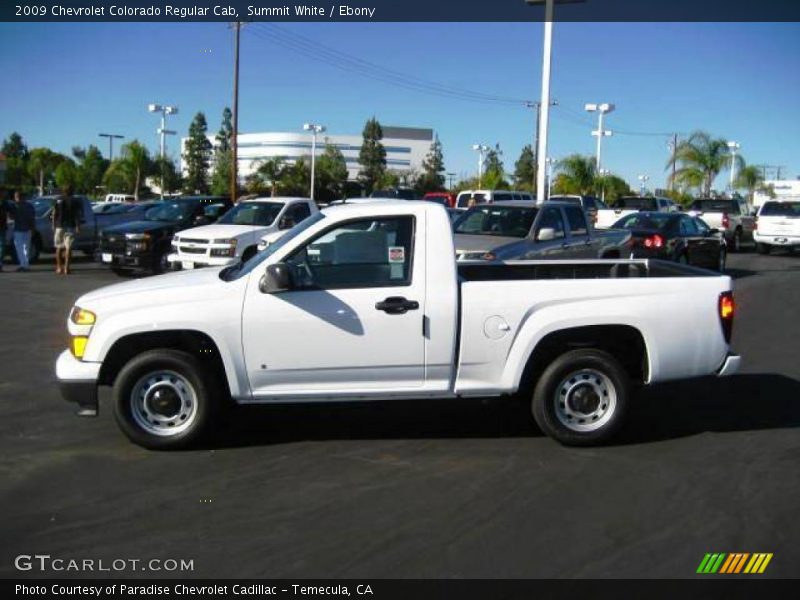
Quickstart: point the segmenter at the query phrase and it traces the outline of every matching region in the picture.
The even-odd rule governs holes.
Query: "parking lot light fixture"
[[[598,112],[598,130],[592,131],[592,135],[597,137],[596,168],[599,172],[601,168],[601,146],[602,138],[610,136],[614,133],[609,130],[604,130],[603,125],[604,115],[613,112],[615,109],[615,105],[611,103],[587,103],[584,109],[588,112]]]
[[[176,135],[176,131],[166,129],[166,119],[167,115],[173,115],[178,113],[178,107],[171,105],[163,105],[156,103],[152,103],[148,105],[148,111],[152,113],[161,113],[161,121],[159,129],[157,131],[160,137],[160,154],[161,164],[160,195],[163,201],[164,175],[164,162],[166,148],[165,145],[165,135]]]
[[[474,144],[471,148],[479,153],[478,168],[478,189],[481,189],[482,185],[482,181],[483,167],[486,153],[488,153],[491,149],[488,145],[482,144]]]
[[[733,197],[736,174],[736,154],[741,146],[738,142],[734,141],[728,141],[727,144],[731,154],[730,182],[730,189],[731,195]]]
[[[315,199],[315,167],[317,134],[322,133],[326,131],[326,127],[322,125],[311,123],[305,123],[302,128],[306,131],[311,131],[312,135],[311,166],[310,198],[313,200]]]
[[[649,176],[644,174],[642,174],[638,176],[638,180],[640,181],[640,195],[644,196],[646,186],[646,182],[649,180]]]

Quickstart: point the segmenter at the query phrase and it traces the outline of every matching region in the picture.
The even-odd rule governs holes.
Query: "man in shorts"
[[[52,213],[52,220],[54,231],[54,244],[56,251],[56,273],[63,274],[70,274],[70,261],[72,244],[79,232],[79,225],[81,218],[81,205],[72,195],[72,189],[66,185],[54,205]]]

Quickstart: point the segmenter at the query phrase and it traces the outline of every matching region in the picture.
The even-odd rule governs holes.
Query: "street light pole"
[[[739,143],[734,141],[728,141],[727,145],[730,150],[731,154],[730,186],[731,194],[733,197],[734,190],[736,170],[736,156],[737,150],[741,147]]]
[[[556,161],[554,158],[548,157],[545,159],[547,172],[546,174],[547,180],[547,198],[549,199],[552,194],[552,184],[553,186],[552,171],[553,165]]]
[[[526,102],[525,105],[528,108],[536,108],[535,127],[535,131],[534,144],[532,149],[533,155],[533,185],[537,186],[538,162],[538,150],[540,143],[541,113],[541,102],[536,101],[534,102]],[[559,102],[555,101],[551,101],[550,106],[557,106]]]
[[[238,120],[239,88],[239,53],[241,22],[237,21],[234,24],[234,67],[232,125],[231,154],[231,200],[233,204],[237,204],[238,186]]]
[[[606,177],[612,172],[608,169],[599,169],[599,173],[602,179],[601,201],[605,204]]]
[[[109,161],[113,161],[113,139],[124,139],[124,136],[117,134],[99,133],[98,136],[101,137],[108,138],[109,144]]]
[[[165,135],[176,135],[175,131],[166,129],[166,115],[178,114],[178,107],[170,105],[163,105],[152,103],[148,105],[148,111],[152,113],[161,113],[161,117],[160,128],[156,131],[160,136],[160,157],[161,161],[160,194],[162,200],[164,196],[164,161],[166,152]]]
[[[592,131],[592,135],[597,137],[596,169],[599,171],[601,167],[601,147],[602,137],[611,136],[612,132],[603,128],[603,121],[604,115],[614,111],[616,105],[609,103],[602,103],[600,104],[590,103],[585,105],[585,110],[588,112],[598,112],[599,116],[598,124],[598,128],[596,131]]]
[[[322,125],[311,123],[305,123],[303,127],[304,131],[311,131],[312,133],[311,171],[310,196],[311,200],[315,200],[315,169],[316,147],[316,142],[317,134],[326,131],[326,127]]]
[[[644,196],[646,183],[649,179],[649,176],[643,174],[638,176],[638,178],[640,182],[640,195]]]
[[[484,154],[492,149],[488,145],[482,144],[474,144],[472,149],[479,153],[478,168],[478,189],[482,189],[482,179],[484,159]]]

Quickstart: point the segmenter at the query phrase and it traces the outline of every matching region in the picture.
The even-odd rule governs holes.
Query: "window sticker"
[[[389,246],[388,249],[388,263],[405,263],[405,248],[402,246]]]

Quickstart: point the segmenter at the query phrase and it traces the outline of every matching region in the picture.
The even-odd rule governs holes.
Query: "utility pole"
[[[456,173],[448,172],[446,174],[449,180],[449,188],[447,189],[452,190],[453,188],[453,180],[456,175]]]
[[[678,136],[676,132],[672,137],[672,141],[668,145],[671,152],[671,172],[672,170],[670,181],[668,186],[670,191],[674,191],[676,172],[676,165],[675,154],[677,150],[678,140]]]
[[[537,158],[540,141],[541,113],[541,102],[537,101],[531,101],[524,103],[527,108],[536,108],[535,129],[535,133],[533,151],[533,179],[532,183],[535,189],[537,184],[538,162]],[[554,100],[550,102],[550,106],[557,106],[558,102]]]
[[[113,139],[124,139],[124,136],[118,134],[100,133],[97,135],[100,137],[108,138],[109,144],[109,161],[113,161]]]
[[[238,115],[239,85],[239,54],[241,22],[237,21],[234,24],[234,72],[233,91],[232,130],[231,150],[232,154],[231,167],[231,202],[237,204],[238,180]]]

